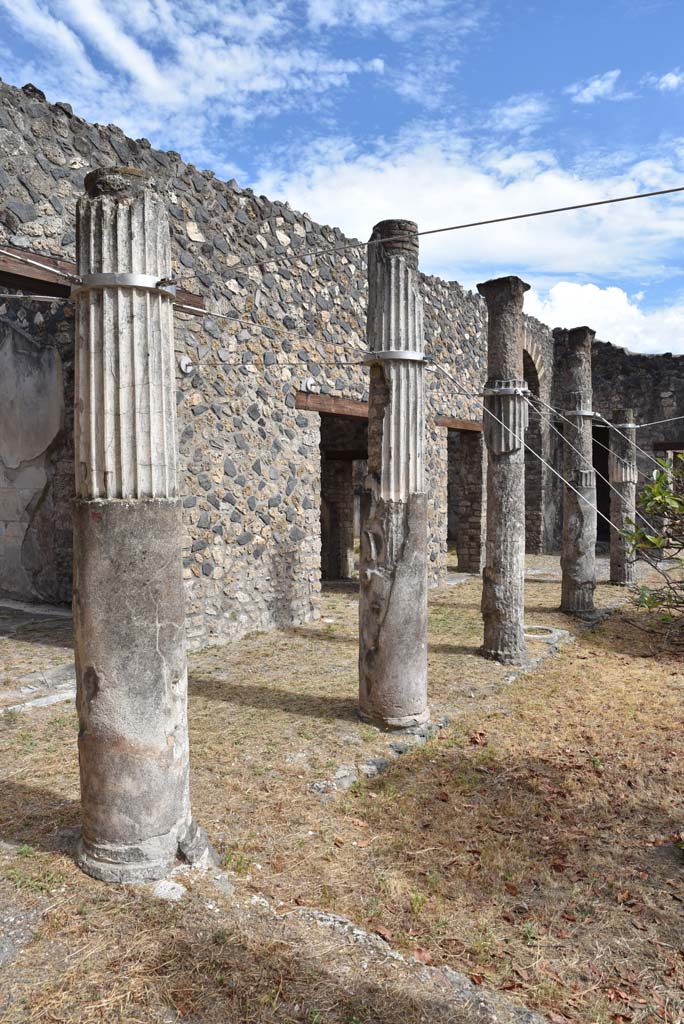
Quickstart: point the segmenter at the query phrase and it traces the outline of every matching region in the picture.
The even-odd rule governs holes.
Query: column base
[[[359,716],[362,721],[382,729],[395,731],[408,729],[429,723],[430,719],[430,712],[427,708],[422,712],[411,715],[400,717],[385,717],[359,709]]]
[[[596,607],[594,603],[594,590],[593,587],[590,594],[577,593],[570,600],[561,598],[560,609],[565,615],[574,615],[575,618],[593,618],[596,614]]]
[[[627,570],[613,572],[615,573],[611,575],[609,582],[612,585],[625,587],[635,585],[637,578],[636,570],[633,568]]]
[[[79,867],[90,876],[107,883],[130,884],[157,881],[167,876],[179,859],[198,867],[207,866],[218,863],[218,858],[210,844],[205,830],[192,821],[180,839],[176,830],[161,836],[130,844],[109,844],[90,841],[81,833],[77,844],[75,858]]]
[[[486,660],[493,660],[504,665],[511,665],[521,667],[527,667],[530,663],[529,655],[526,650],[519,652],[510,652],[505,650],[485,648],[483,645],[480,649],[480,653]]]
[[[76,850],[76,862],[85,873],[99,880],[110,883],[128,884],[155,881],[165,877],[175,864],[178,846],[177,836],[160,837],[137,844],[125,845],[113,845],[91,842],[81,835]]]
[[[563,613],[585,622],[593,622],[601,617],[601,613],[597,608],[587,609],[576,609],[560,606],[559,610]]]

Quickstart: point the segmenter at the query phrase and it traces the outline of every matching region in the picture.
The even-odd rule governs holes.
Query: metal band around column
[[[159,292],[171,298],[175,298],[176,292],[176,286],[159,279],[156,275],[132,273],[97,273],[82,276],[80,284],[71,288],[71,297],[74,297],[86,291],[111,287],[126,288],[135,288]]]
[[[363,363],[368,364],[390,360],[406,361],[425,362],[425,357],[423,352],[410,350],[382,350],[370,353],[364,356]]]

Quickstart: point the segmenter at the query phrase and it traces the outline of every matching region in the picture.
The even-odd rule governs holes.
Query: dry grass
[[[392,944],[485,981],[563,1021],[673,1023],[683,1016],[684,969],[681,918],[684,890],[679,837],[684,776],[681,747],[683,671],[682,661],[618,614],[510,685],[510,670],[480,659],[479,582],[442,587],[432,595],[430,669],[432,714],[455,713],[453,724],[437,740],[394,761],[386,774],[340,795],[313,796],[310,783],[386,750],[388,739],[354,716],[356,679],[355,594],[343,586],[328,592],[322,622],[266,637],[258,636],[193,656],[190,707],[194,809],[237,877],[240,890],[262,893],[287,907],[305,904],[341,913],[391,938]],[[380,980],[361,977],[355,967],[345,985],[321,964],[321,946],[234,919],[217,929],[209,903],[230,916],[230,906],[200,881],[179,907],[156,903],[139,890],[113,890],[85,878],[56,847],[58,829],[78,823],[74,712],[63,707],[0,723],[0,741],[10,776],[2,792],[0,835],[31,847],[2,863],[3,894],[27,908],[56,904],[10,970],[15,999],[6,1021],[257,1021],[354,1022],[429,1019],[429,1007],[408,993],[389,998]],[[556,610],[559,584],[538,577],[527,586],[529,622],[577,628]],[[613,603],[616,591],[601,587],[599,603]]]

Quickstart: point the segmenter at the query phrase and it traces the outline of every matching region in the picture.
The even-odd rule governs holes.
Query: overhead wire
[[[479,227],[539,217],[642,199],[684,192],[684,186],[639,193],[582,203],[475,221],[462,223],[410,233],[405,232],[397,235],[374,239],[364,242],[350,242],[339,245],[301,251],[291,254],[286,254],[246,264],[237,265],[243,270],[296,260],[308,256],[328,255],[347,250],[364,248],[368,246],[418,237],[422,237]]]
[[[504,223],[587,209],[684,192],[684,185],[670,188],[632,194],[550,208],[456,224],[409,233],[405,232],[384,238],[370,239],[366,242],[346,242],[341,244],[302,250],[244,264],[235,264],[236,270],[244,270],[321,255],[326,255],[341,251],[366,248],[367,246],[428,236],[478,227]],[[24,257],[0,248],[1,254],[58,275],[76,283],[81,283],[78,276],[35,260],[30,257]]]
[[[599,478],[605,482],[611,491],[615,493],[625,506],[630,504],[625,496],[615,487],[611,481],[594,466],[593,460],[586,455],[569,440],[553,423],[550,417],[541,417],[561,439],[567,445],[592,469]],[[635,515],[641,519],[652,532],[654,526],[644,517],[642,513],[635,509]],[[530,408],[534,408],[529,399],[523,392],[519,392]],[[627,465],[630,465],[626,459],[620,459]]]
[[[657,468],[659,471],[663,469],[662,465],[652,456],[638,445],[627,435],[616,426],[599,413],[595,413],[596,417],[603,421],[608,427],[614,431],[631,445],[646,458],[650,460]]]
[[[583,203],[532,211],[524,213],[455,224],[443,227],[375,239],[371,238],[368,242],[351,242],[336,246],[305,250],[236,266],[243,271],[259,267],[348,250],[364,248],[368,246],[417,237],[424,237],[449,232],[551,215],[684,192],[684,186],[680,186]],[[187,304],[174,304],[174,311],[218,318],[238,323],[251,328],[275,329],[269,325],[191,306]],[[81,279],[76,275],[0,247],[0,254],[23,263],[55,274],[72,282],[80,283]],[[596,415],[660,469],[661,465],[639,446],[601,415]],[[30,301],[58,301],[64,297],[32,296],[21,296],[0,293],[2,299],[26,298]],[[637,425],[641,428],[684,419],[684,415]],[[597,439],[596,443],[611,450]],[[299,324],[298,329],[310,326]],[[562,417],[556,410],[551,410]]]
[[[573,426],[575,424],[571,420],[558,410],[551,406],[538,396],[532,396],[534,401],[538,402],[554,413],[557,417]],[[614,452],[609,445],[605,443],[595,436],[592,439],[592,443],[600,447],[616,457],[625,464],[628,464],[628,460]],[[615,427],[607,420],[604,422],[610,427]],[[638,470],[642,476],[646,475],[640,470]],[[595,413],[595,416],[599,417],[599,413]],[[648,453],[643,452],[648,457]]]
[[[484,412],[501,425],[517,441],[553,473],[571,490],[611,526],[611,520],[568,481],[546,460],[529,445],[524,439],[519,436],[489,409],[485,405],[483,400],[473,393],[469,393],[471,398],[476,398],[483,406]],[[454,379],[450,373],[437,363],[433,363],[434,368],[441,372],[450,380],[458,386],[458,382]]]
[[[681,416],[677,416],[641,424],[635,424],[636,429],[653,426],[676,421],[680,420],[684,420],[684,415],[679,415]]]

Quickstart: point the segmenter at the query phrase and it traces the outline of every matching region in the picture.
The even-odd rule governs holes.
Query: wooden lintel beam
[[[655,451],[675,451],[679,452],[684,451],[684,439],[680,439],[678,440],[670,440],[654,442],[652,446]]]
[[[450,429],[481,432],[483,431],[483,425],[481,421],[475,420],[465,420],[453,418],[445,416],[440,416],[437,421],[437,426],[444,427]]]
[[[301,410],[359,418],[368,418],[368,403],[334,396],[298,391],[295,400],[296,408]]]
[[[69,297],[71,282],[56,271],[60,271],[72,275],[76,275],[77,267],[75,262],[13,247],[0,241],[0,248],[11,255],[0,254],[0,283],[3,287],[20,290],[28,293],[50,295],[57,297]],[[185,312],[195,311],[200,315],[205,309],[203,297],[181,289],[177,289],[175,304],[193,307]],[[26,264],[14,256],[32,260],[43,265]]]
[[[368,456],[367,448],[363,448],[344,450],[334,450],[322,448],[321,453],[322,457],[329,461],[349,461],[366,460]]]
[[[296,395],[295,402],[296,408],[307,411],[351,417],[368,418],[368,403],[361,402],[336,396],[298,391]],[[469,431],[482,432],[483,428],[482,422],[477,420],[464,420],[442,416],[436,420],[437,426]]]

